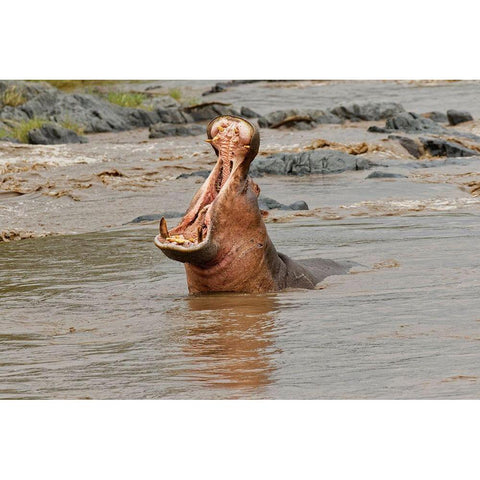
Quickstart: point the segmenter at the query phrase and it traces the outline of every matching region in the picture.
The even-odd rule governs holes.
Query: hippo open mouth
[[[257,128],[245,119],[233,116],[221,116],[212,120],[207,127],[208,142],[212,145],[218,157],[217,163],[207,179],[194,197],[179,225],[169,231],[164,217],[160,222],[160,233],[155,238],[155,244],[171,259],[192,264],[205,265],[217,258],[222,248],[222,231],[225,227],[226,203],[232,204],[239,195],[252,191],[258,196],[259,188],[248,176],[249,165],[258,152],[260,140]]]

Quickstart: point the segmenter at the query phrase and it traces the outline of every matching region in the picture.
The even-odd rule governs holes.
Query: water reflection
[[[272,383],[272,373],[275,369],[271,356],[278,351],[275,346],[275,313],[278,309],[278,303],[275,295],[218,294],[219,295],[194,296],[185,298],[189,323],[185,333],[183,352],[193,360],[192,367],[187,373],[211,387],[255,389]]]

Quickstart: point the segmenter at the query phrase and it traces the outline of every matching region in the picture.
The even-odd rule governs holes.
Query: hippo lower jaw
[[[165,255],[174,260],[195,265],[205,266],[217,260],[221,249],[222,240],[218,234],[218,225],[217,216],[222,215],[221,206],[229,197],[244,192],[250,185],[258,196],[259,189],[248,177],[248,166],[258,151],[259,145],[259,135],[257,129],[251,124],[242,118],[233,116],[221,116],[211,121],[207,128],[208,141],[212,146],[218,156],[217,164],[193,199],[185,215],[177,227],[169,231],[166,222],[162,217],[160,224],[160,233],[154,239],[155,245],[162,250]]]

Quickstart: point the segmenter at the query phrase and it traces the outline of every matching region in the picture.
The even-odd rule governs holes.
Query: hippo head
[[[211,144],[218,158],[216,165],[202,186],[195,195],[179,225],[169,230],[163,217],[160,223],[160,234],[155,237],[155,243],[169,258],[185,263],[190,291],[202,291],[202,287],[196,288],[192,283],[203,283],[197,277],[210,277],[204,290],[212,290],[212,283],[219,282],[229,283],[228,271],[237,268],[256,268],[247,264],[257,261],[251,254],[252,250],[264,248],[268,237],[257,200],[260,190],[248,175],[250,164],[258,152],[260,141],[259,133],[256,127],[245,119],[236,116],[228,115],[215,118],[207,126],[207,142]]]

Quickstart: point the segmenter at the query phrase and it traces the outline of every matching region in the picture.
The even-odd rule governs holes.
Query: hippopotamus
[[[194,294],[213,292],[242,292],[249,293],[272,292],[288,288],[312,289],[327,276],[347,273],[351,266],[326,259],[293,260],[276,250],[268,234],[258,203],[260,189],[249,175],[249,166],[259,151],[260,137],[257,127],[246,119],[233,115],[223,115],[213,119],[207,126],[207,141],[213,148],[218,158],[215,167],[193,198],[183,218],[175,228],[169,230],[164,217],[160,221],[160,231],[153,241],[168,258],[184,263],[189,293]]]

